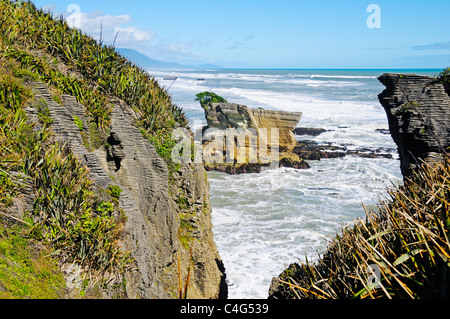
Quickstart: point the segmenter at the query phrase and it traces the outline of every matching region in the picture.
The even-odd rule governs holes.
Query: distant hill
[[[120,48],[115,49],[121,54],[135,63],[139,66],[143,68],[169,69],[183,69],[187,68],[206,69],[221,69],[222,67],[212,64],[204,64],[196,66],[191,65],[187,66],[172,62],[167,62],[153,59],[144,54],[132,49]]]
[[[176,63],[166,62],[153,59],[144,54],[132,49],[119,48],[115,49],[121,54],[135,63],[139,66],[143,68],[154,68],[175,69],[184,68],[186,67]]]

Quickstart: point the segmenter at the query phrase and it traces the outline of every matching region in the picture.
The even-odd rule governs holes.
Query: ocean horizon
[[[417,71],[436,71],[440,72],[444,69],[434,68],[272,68],[268,67],[266,68],[262,67],[258,68],[254,68],[224,67],[218,68],[205,68],[201,69],[195,68],[190,68],[190,69],[199,71],[216,70],[277,70],[310,71],[318,70],[325,71],[380,71],[378,70],[387,71],[402,71],[406,70]],[[185,69],[178,69],[181,70],[187,70]],[[167,68],[162,70],[168,70]],[[172,70],[177,70],[176,68]]]
[[[150,74],[158,73],[163,72],[178,72],[195,71],[199,72],[218,71],[234,71],[232,72],[241,71],[345,71],[366,72],[364,71],[373,72],[377,72],[381,74],[386,73],[401,73],[410,72],[416,74],[423,74],[433,76],[437,75],[444,69],[436,68],[269,68],[271,67],[263,68],[265,67],[257,68],[246,68],[230,67],[208,68],[203,68],[201,69],[193,67],[187,67],[185,68],[171,68],[151,69]]]

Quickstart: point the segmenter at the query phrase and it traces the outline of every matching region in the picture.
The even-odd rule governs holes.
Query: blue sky
[[[124,0],[118,1],[94,0],[35,0],[36,5],[73,19],[75,11],[66,12],[69,5],[74,4],[80,9],[79,20],[81,29],[97,38],[103,25],[103,40],[111,44],[119,30],[115,46],[135,49],[155,59],[184,64],[196,64],[211,63],[231,68],[442,68],[450,66],[450,0],[409,1],[401,0],[344,0],[340,1],[324,0],[309,1],[297,0],[172,0],[146,1]],[[377,4],[380,16],[374,16],[378,11],[366,11],[370,4]],[[367,20],[380,23],[380,28],[369,28]]]

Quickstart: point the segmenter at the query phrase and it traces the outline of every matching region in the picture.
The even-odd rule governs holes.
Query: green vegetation
[[[77,126],[79,128],[80,132],[83,132],[84,130],[84,126],[81,120],[81,119],[76,116],[74,116],[74,122]]]
[[[137,117],[137,125],[143,134],[154,146],[161,157],[166,161],[170,174],[169,179],[173,182],[173,174],[180,170],[180,164],[173,163],[171,156],[172,149],[176,144],[171,135],[176,126],[187,127],[187,121],[181,108],[173,104],[168,93],[160,87],[156,80],[143,69],[130,62],[116,51],[114,47],[98,42],[78,29],[71,29],[63,18],[57,18],[50,13],[38,8],[31,1],[1,1],[0,6],[0,63],[16,70],[15,75],[25,82],[40,81],[46,83],[54,93],[52,97],[57,103],[62,104],[61,94],[73,95],[86,109],[85,119],[73,118],[80,130],[83,142],[88,151],[93,151],[105,144],[108,133],[113,100],[118,97],[132,107]],[[49,122],[44,110],[42,118],[42,122]],[[13,99],[8,99],[13,103],[19,103]]]
[[[22,107],[28,99],[32,98],[32,94],[30,90],[25,88],[19,80],[9,74],[2,74],[0,78],[0,102],[5,108],[15,110]]]
[[[117,205],[112,205],[113,197],[118,195],[119,189],[111,188],[111,196],[101,195],[102,191],[95,191],[88,176],[88,170],[73,154],[68,148],[51,140],[51,134],[45,126],[38,132],[33,132],[33,125],[27,123],[27,117],[23,108],[32,98],[31,90],[11,74],[12,69],[0,69],[0,95],[3,99],[0,104],[0,180],[0,210],[7,209],[13,204],[13,200],[26,187],[32,188],[34,202],[33,209],[26,214],[30,228],[27,236],[63,253],[65,261],[77,263],[91,274],[100,276],[122,273],[131,263],[128,253],[121,251],[118,241],[123,221]]]
[[[35,100],[33,104],[32,102],[32,107],[36,109],[38,112],[38,117],[41,124],[48,126],[52,124],[53,120],[50,115],[50,111],[47,103],[44,99],[40,99],[36,101]]]
[[[179,215],[180,219],[180,227],[178,231],[178,237],[182,246],[186,249],[189,249],[190,242],[193,240],[192,233],[194,229],[193,222],[194,224],[193,218],[195,213],[191,211],[190,206],[187,199],[181,195],[177,198],[176,202],[181,211]]]
[[[81,294],[105,284],[108,290],[123,287],[123,273],[133,265],[129,253],[122,250],[119,241],[126,217],[118,205],[122,189],[112,184],[105,190],[93,185],[86,168],[74,155],[69,148],[54,141],[51,126],[53,122],[48,105],[44,99],[35,99],[32,88],[37,81],[47,84],[56,103],[63,105],[63,94],[73,95],[86,109],[82,118],[74,117],[87,150],[92,152],[105,144],[109,133],[110,117],[115,99],[119,98],[132,107],[136,115],[136,124],[142,133],[155,147],[157,151],[166,161],[169,169],[169,187],[174,184],[175,176],[182,166],[171,161],[171,151],[176,143],[170,136],[175,127],[187,127],[187,121],[181,108],[173,104],[169,95],[146,71],[138,67],[116,52],[114,47],[103,45],[79,30],[70,28],[64,20],[35,7],[31,1],[0,1],[0,214],[0,266],[5,261],[10,268],[0,268],[0,297],[23,298],[56,298],[57,289],[47,290],[36,288],[38,284],[28,288],[12,288],[17,280],[32,283],[34,279],[30,279],[33,275],[40,276],[37,268],[27,267],[30,274],[22,278],[10,263],[18,263],[4,246],[20,237],[25,251],[36,243],[46,251],[50,251],[59,263],[74,263],[80,266],[85,275]],[[17,212],[15,205],[24,192],[33,199],[33,207],[23,212]],[[37,110],[40,126],[28,122],[24,108],[29,106]],[[20,233],[4,235],[3,228],[11,221],[24,227]],[[40,257],[31,249],[30,262],[25,254],[20,255],[27,266],[40,262]],[[59,274],[53,269],[48,271],[57,276],[46,281],[51,289],[61,286],[54,281]],[[44,259],[53,266],[52,259]]]
[[[448,95],[449,94],[450,96],[450,67],[449,67],[445,69],[439,74],[438,79],[440,82],[444,84],[445,89]]]
[[[283,283],[281,287],[283,296],[287,298],[315,298],[319,299],[338,298],[448,298],[450,285],[450,243],[449,239],[450,223],[449,209],[450,205],[450,158],[444,162],[433,165],[424,163],[421,169],[403,186],[389,191],[391,201],[381,203],[376,211],[368,209],[366,220],[358,220],[353,227],[344,228],[341,234],[332,241],[323,257],[315,265],[308,262],[292,266],[282,274],[281,279]],[[375,279],[374,275],[370,268],[380,268],[379,284]]]
[[[133,64],[115,51],[114,47],[105,45],[84,34],[80,30],[70,28],[62,18],[56,18],[49,13],[35,7],[32,2],[18,1],[1,1],[0,6],[0,53],[3,63],[13,61],[19,65],[17,73],[28,79],[39,80],[46,83],[58,91],[75,96],[87,109],[88,113],[100,130],[107,130],[111,111],[110,97],[118,97],[131,106],[139,117],[138,124],[149,136],[157,140],[156,147],[159,152],[162,145],[170,147],[170,143],[166,143],[176,123],[186,126],[187,122],[182,110],[171,102],[171,98],[147,72]]]
[[[196,100],[194,101],[199,101],[202,107],[205,108],[207,104],[212,103],[227,103],[227,100],[220,96],[212,92],[206,92],[208,91],[201,93],[200,93],[196,95]]]
[[[26,227],[6,225],[5,227],[0,220],[0,299],[13,299],[18,298],[23,299],[27,298],[34,299],[53,299],[63,297],[65,285],[65,281],[56,261],[48,256],[52,253],[37,244],[28,235],[28,230]]]
[[[123,191],[119,186],[115,185],[109,185],[108,187],[108,191],[111,197],[118,200],[119,199],[122,192]]]
[[[135,110],[141,130],[155,145],[158,151],[168,162],[171,173],[180,168],[170,163],[170,151],[175,143],[169,136],[176,123],[187,125],[181,109],[172,104],[170,98],[146,72],[138,68],[116,53],[113,48],[101,45],[79,31],[68,28],[65,22],[35,8],[31,2],[17,2],[1,1],[0,6],[0,209],[2,216],[0,223],[0,297],[15,298],[58,298],[61,277],[56,263],[51,258],[42,258],[33,247],[38,244],[45,251],[51,251],[58,261],[78,264],[90,279],[85,281],[83,292],[107,282],[109,287],[121,287],[121,274],[133,265],[128,252],[122,251],[119,239],[126,218],[119,207],[120,187],[111,185],[104,191],[93,186],[87,169],[66,146],[52,140],[51,124],[53,123],[47,103],[42,99],[35,99],[31,87],[35,80],[47,83],[53,93],[53,99],[61,104],[61,94],[71,94],[86,107],[86,127],[78,117],[74,119],[86,141],[88,149],[94,150],[103,144],[102,136],[107,133],[112,105],[108,101],[115,96],[121,98]],[[25,189],[34,199],[33,207],[29,211],[17,213],[13,206]],[[38,130],[28,122],[24,109],[27,105],[37,109],[42,128]],[[3,230],[11,220],[26,226],[19,232],[6,234]],[[16,217],[23,213],[22,220],[11,215],[13,211]],[[12,251],[22,251],[13,255]]]
[[[88,176],[88,171],[74,156],[68,149],[54,143],[48,147],[46,151],[37,152],[33,150],[25,159],[24,170],[34,181],[34,187],[37,195],[34,205],[33,217],[36,222],[31,232],[36,238],[51,243],[53,247],[63,250],[71,256],[71,262],[75,262],[84,267],[88,267],[91,271],[106,272],[120,271],[125,268],[129,260],[128,255],[120,250],[118,242],[122,221],[115,218],[113,205],[109,200],[101,198],[95,193]]]

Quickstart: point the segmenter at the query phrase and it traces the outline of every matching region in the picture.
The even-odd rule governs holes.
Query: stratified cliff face
[[[249,109],[251,116],[253,121],[252,124],[256,128],[279,129],[279,140],[280,152],[285,152],[289,153],[293,150],[297,143],[293,132],[302,117],[302,113],[298,112],[289,112],[268,110],[256,109]]]
[[[442,153],[449,147],[450,141],[450,98],[444,88],[443,84],[437,82],[435,77],[414,75],[384,74],[378,80],[387,87],[378,97],[387,114],[391,134],[398,147],[401,163],[401,170],[404,177],[408,177],[421,160],[438,160],[442,157]]]
[[[261,128],[271,129],[274,128],[279,130],[280,142],[280,152],[290,152],[296,146],[296,140],[293,131],[303,116],[301,112],[289,112],[248,108],[247,106],[230,103],[213,103],[208,105],[205,114],[208,125],[208,128],[215,128],[223,130],[229,128],[243,129],[244,130],[251,128],[257,130]]]
[[[176,175],[169,179],[169,172],[166,164],[153,147],[142,135],[135,125],[136,116],[131,108],[121,100],[115,99],[110,101],[114,106],[111,116],[110,134],[105,145],[93,151],[87,150],[78,125],[73,120],[78,118],[86,129],[89,125],[83,107],[73,96],[62,95],[62,106],[54,101],[46,84],[35,83],[34,87],[36,99],[45,99],[54,122],[52,127],[57,139],[67,142],[76,155],[81,159],[90,170],[91,177],[95,184],[105,188],[109,185],[117,185],[123,190],[120,199],[120,205],[126,216],[127,220],[122,240],[124,249],[131,252],[131,256],[135,261],[135,267],[126,274],[126,293],[129,299],[178,298],[179,278],[185,284],[189,266],[191,270],[187,298],[223,298],[227,296],[224,268],[213,238],[211,219],[211,207],[209,201],[209,186],[204,168],[200,165],[182,165]],[[36,118],[37,110],[28,107],[27,111],[31,119]]]
[[[205,115],[208,125],[204,131],[213,129],[213,135],[215,130],[222,131],[224,135],[227,134],[227,129],[236,129],[236,135],[230,139],[224,140],[223,146],[224,156],[231,143],[235,143],[239,138],[239,134],[246,132],[255,138],[254,144],[250,144],[250,140],[245,140],[245,154],[250,154],[254,153],[258,159],[258,162],[249,163],[249,155],[242,162],[239,156],[239,146],[236,147],[234,158],[235,162],[231,164],[224,160],[224,164],[218,163],[205,163],[206,169],[225,171],[228,173],[237,173],[260,172],[264,166],[284,166],[298,168],[309,168],[308,164],[302,159],[292,152],[297,143],[293,131],[301,119],[303,113],[295,112],[290,112],[256,109],[252,109],[242,105],[230,103],[210,103],[205,108]],[[271,160],[263,161],[267,151],[268,156],[273,156]],[[204,146],[209,144],[209,136]]]

